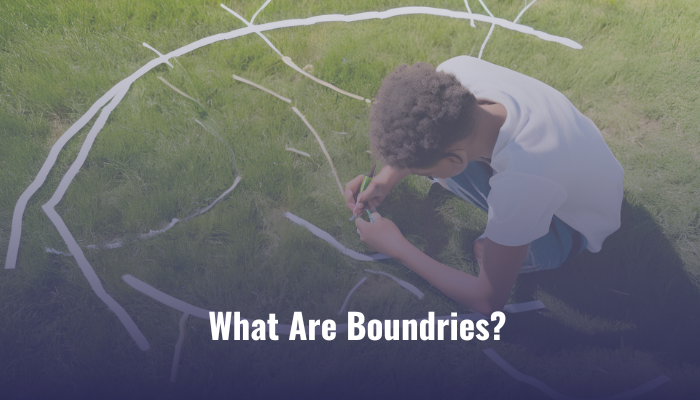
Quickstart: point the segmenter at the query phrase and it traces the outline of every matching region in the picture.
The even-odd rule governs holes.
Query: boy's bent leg
[[[570,259],[584,250],[587,246],[587,241],[583,235],[562,221],[554,215],[548,233],[532,242],[528,249],[528,253],[520,273],[525,273],[557,268]],[[488,213],[488,204],[486,200],[490,191],[489,181],[493,174],[493,170],[487,163],[476,161],[468,164],[466,169],[460,174],[445,180],[451,191],[463,199]]]
[[[524,273],[540,271],[557,268],[584,250],[587,246],[587,240],[582,234],[566,224],[557,217],[554,216],[550,225],[549,233],[533,241],[528,248],[528,253],[525,261],[521,269],[520,274]]]

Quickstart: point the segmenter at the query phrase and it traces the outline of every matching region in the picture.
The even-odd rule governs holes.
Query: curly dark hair
[[[384,79],[370,111],[370,142],[373,154],[385,165],[400,168],[430,168],[446,155],[444,150],[456,142],[465,138],[471,134],[477,101],[474,95],[460,83],[454,75],[436,71],[432,65],[427,63],[417,63],[411,66],[403,64],[398,67]]]

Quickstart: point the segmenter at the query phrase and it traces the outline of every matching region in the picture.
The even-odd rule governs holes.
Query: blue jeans
[[[548,233],[530,243],[527,255],[519,273],[525,273],[557,268],[570,259],[587,248],[587,240],[582,234],[560,220],[557,216],[553,216]],[[488,204],[486,200],[490,191],[489,179],[493,176],[493,171],[487,163],[479,161],[469,162],[463,173],[444,180],[447,185],[458,196],[488,213]]]

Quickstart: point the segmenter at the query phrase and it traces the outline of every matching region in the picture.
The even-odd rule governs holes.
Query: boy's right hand
[[[375,181],[375,178],[369,183],[364,191],[360,194],[360,188],[364,175],[359,175],[345,185],[345,196],[346,204],[353,212],[353,216],[356,217],[360,215],[366,209],[378,206],[386,197],[390,189],[386,187],[388,185]]]
[[[386,197],[391,189],[402,179],[411,173],[409,169],[405,168],[396,170],[389,166],[384,166],[380,172],[375,176],[364,191],[360,194],[360,188],[364,175],[359,175],[345,185],[345,193],[346,204],[353,213],[354,218],[358,216],[367,209],[379,206]]]

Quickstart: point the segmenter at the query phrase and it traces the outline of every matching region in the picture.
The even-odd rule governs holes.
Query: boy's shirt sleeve
[[[490,180],[491,189],[487,199],[489,206],[487,226],[485,232],[486,237],[498,244],[509,246],[516,246],[528,244],[548,233],[550,224],[554,214],[568,197],[564,188],[552,180],[539,176],[512,171],[504,171],[493,176]]]

